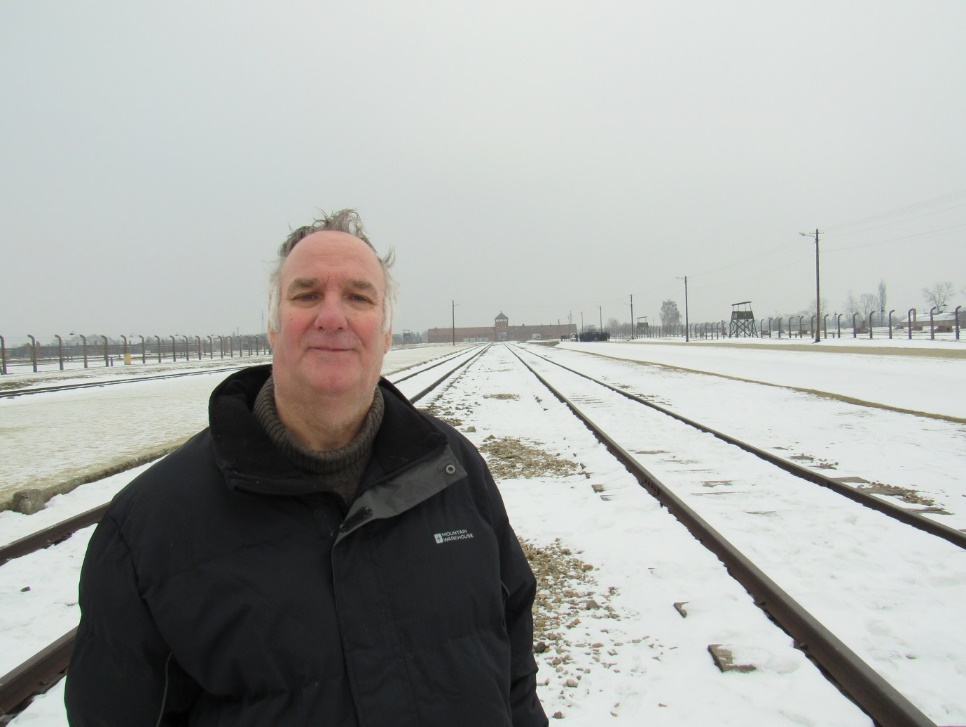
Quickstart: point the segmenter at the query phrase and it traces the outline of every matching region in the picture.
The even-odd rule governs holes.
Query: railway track
[[[0,720],[19,711],[33,697],[46,691],[62,677],[66,670],[72,653],[76,629],[75,627],[0,678]],[[417,364],[391,375],[394,384],[404,389],[412,402],[416,403],[485,351],[485,345],[441,357],[426,364]],[[96,507],[0,547],[0,567],[12,559],[22,557],[67,540],[78,531],[98,522],[110,503],[105,503]],[[73,387],[59,387],[55,390],[69,388],[87,388],[98,384],[84,384]],[[177,375],[167,375],[153,378],[171,378]]]
[[[225,373],[232,372],[254,364],[250,361],[236,365],[168,372],[164,373],[112,379],[107,378],[90,381],[73,381],[69,383],[46,386],[26,387],[0,389],[0,398],[13,398],[37,394],[68,391],[90,388],[100,388],[108,386],[178,378],[215,373]]]
[[[99,521],[108,503],[103,504],[6,544],[0,546],[0,566],[12,559],[23,556],[66,540],[76,531]],[[416,402],[445,380],[452,372],[483,353],[483,347],[441,357],[425,364],[417,364],[390,375],[393,383],[414,392],[409,400]],[[455,364],[455,368],[445,368],[442,376],[435,370],[448,364]],[[139,460],[134,460],[131,467],[141,464]]]
[[[229,373],[255,364],[269,362],[268,356],[256,361],[239,359],[238,364],[216,366],[178,371],[113,378],[101,378],[91,381],[81,381],[73,380],[68,383],[45,386],[16,386],[9,388],[0,387],[0,398],[13,398],[38,394],[68,391],[90,388],[101,388],[107,386],[179,378],[214,373]],[[430,368],[443,365],[446,361],[461,356],[465,349],[457,353],[444,355],[432,361],[428,367],[423,364],[417,364],[406,369],[413,368],[418,370],[405,375],[403,380]]]
[[[517,360],[588,426],[644,487],[683,523],[699,541],[717,555],[761,607],[794,638],[797,644],[836,681],[845,693],[879,724],[928,726],[934,724],[898,690],[885,680],[817,618],[799,603],[747,555],[729,541],[709,520],[721,521],[721,512],[706,517],[639,461],[640,457],[654,454],[657,450],[634,450],[635,444],[628,444],[626,431],[620,438],[608,435],[605,429],[615,431],[614,417],[603,425],[594,422],[609,405],[600,404],[606,396],[622,400],[629,408],[647,404],[657,417],[673,417],[680,426],[693,426],[679,417],[607,385],[561,367],[533,354],[514,350]],[[66,667],[72,643],[70,632],[32,659],[0,680],[0,714],[4,714],[56,680]],[[453,379],[490,349],[482,347],[468,354],[449,359],[459,365],[443,367],[444,361],[396,378],[396,383],[414,400],[421,399]],[[568,376],[595,390],[574,390],[574,385],[560,382],[560,376]],[[711,432],[724,446],[739,447],[720,432]],[[949,547],[954,543],[947,533],[930,533]],[[750,457],[759,458],[752,448],[741,448]],[[771,467],[781,467],[783,476],[791,470],[771,461]],[[545,369],[556,368],[558,373],[551,374]],[[63,536],[54,534],[54,540]]]
[[[536,349],[543,355],[659,405],[731,435],[846,486],[870,494],[939,523],[966,532],[962,464],[966,459],[965,419],[955,419],[935,412],[955,410],[958,399],[952,386],[942,398],[950,404],[937,403],[938,390],[948,388],[936,383],[913,386],[910,392],[898,395],[895,390],[907,390],[909,376],[903,374],[904,357],[883,360],[883,367],[893,378],[878,377],[876,384],[886,402],[906,404],[906,410],[865,400],[857,393],[865,389],[865,399],[875,399],[866,380],[861,378],[856,363],[837,355],[814,356],[818,389],[801,388],[808,375],[794,362],[776,361],[773,372],[761,368],[745,374],[762,381],[743,379],[732,361],[730,369],[712,367],[717,373],[624,358],[622,352],[588,346],[579,351],[571,348]],[[840,360],[842,384],[821,380],[824,372],[836,371]],[[915,404],[907,397],[917,391],[928,413],[915,413]],[[933,371],[941,381],[951,370]],[[849,389],[848,380],[854,380],[859,389]],[[791,363],[788,375],[784,373],[783,363]]]
[[[759,566],[760,554],[750,557],[729,540],[724,531],[737,529],[711,525],[727,523],[719,508],[709,515],[705,508],[678,494],[680,488],[668,484],[638,461],[643,456],[671,453],[662,446],[644,450],[632,444],[635,435],[623,432],[618,437],[612,433],[621,429],[614,423],[640,417],[625,409],[607,419],[599,415],[610,405],[604,397],[604,392],[633,406],[645,404],[659,417],[670,417],[685,427],[712,434],[728,444],[796,476],[815,482],[814,473],[776,459],[719,432],[710,432],[704,427],[610,386],[528,351],[524,353],[515,349],[514,353],[522,365],[567,406],[624,465],[645,489],[660,501],[702,544],[713,552],[756,601],[839,686],[849,696],[880,725],[934,725],[932,721],[902,693],[888,682],[851,648],[813,615]],[[709,462],[698,462],[690,449],[685,463],[691,472],[701,473]],[[953,531],[953,537],[943,530],[931,533],[949,542],[958,541],[959,531]],[[856,503],[890,515],[866,498],[859,498]],[[581,383],[577,385],[547,371],[551,367]],[[922,528],[920,520],[897,519],[930,533],[931,527]],[[754,507],[767,511],[770,506],[756,497]],[[709,451],[709,461],[722,461],[722,454]],[[881,562],[874,572],[880,577],[888,571]],[[835,492],[851,497],[855,491],[844,492],[834,487]],[[681,436],[675,432],[667,435],[665,441]],[[659,423],[646,428],[663,428],[668,425]],[[714,476],[721,479],[723,470],[719,468]],[[715,482],[725,483],[726,477]]]
[[[699,431],[707,433],[728,444],[733,445],[795,476],[827,489],[898,521],[943,539],[966,550],[966,533],[923,516],[915,511],[897,505],[847,485],[838,479],[826,476],[816,471],[753,445],[645,399],[529,350],[528,354],[548,364],[560,368],[630,400],[649,408]]]

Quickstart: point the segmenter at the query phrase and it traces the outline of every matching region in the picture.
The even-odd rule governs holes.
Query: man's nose
[[[334,331],[344,329],[346,325],[346,318],[342,298],[337,295],[325,295],[322,300],[319,307],[315,322],[316,327],[326,331]]]

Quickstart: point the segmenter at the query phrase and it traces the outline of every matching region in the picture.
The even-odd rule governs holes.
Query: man
[[[270,285],[270,330],[273,364],[235,373],[215,389],[209,405],[210,426],[118,493],[91,540],[80,582],[81,623],[67,679],[66,704],[71,725],[348,725],[377,726],[438,725],[523,726],[548,724],[536,695],[531,612],[536,583],[507,519],[499,493],[478,451],[451,427],[415,409],[379,372],[390,344],[395,285],[388,270],[392,258],[379,259],[354,211],[344,210],[295,231],[281,247]]]

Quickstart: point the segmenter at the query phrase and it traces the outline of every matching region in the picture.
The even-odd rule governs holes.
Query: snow
[[[825,488],[810,485],[713,437],[659,415],[639,411],[641,406],[615,394],[605,396],[595,384],[544,364],[537,367],[554,386],[563,387],[607,432],[613,432],[621,446],[635,453],[647,468],[836,634],[847,634],[846,643],[904,693],[917,696],[912,701],[928,712],[948,718],[950,710],[962,714],[966,701],[949,695],[966,693],[966,679],[948,668],[959,653],[966,653],[966,632],[936,630],[934,623],[956,623],[966,598],[966,553],[961,548],[858,506]]]
[[[966,360],[966,346],[952,340],[938,341],[931,347],[923,340],[909,341],[881,339],[861,340],[844,338],[823,340],[819,345],[798,339],[740,339],[712,342],[697,340],[687,343],[652,343],[647,339],[632,343],[561,343],[561,347],[573,350],[593,350],[596,354],[680,367],[748,380],[828,393],[906,410],[931,413],[966,419],[966,395],[963,391],[963,364]],[[896,348],[902,355],[888,355]],[[950,365],[950,360],[959,361],[960,365]]]
[[[649,400],[661,406],[801,464],[812,466],[827,476],[846,478],[859,476],[880,483],[914,490],[950,515],[928,515],[951,527],[966,529],[966,508],[963,502],[962,471],[966,458],[966,422],[918,417],[884,408],[863,406],[816,393],[838,388],[849,398],[860,400],[869,367],[875,366],[882,377],[890,377],[896,386],[904,384],[918,359],[911,356],[862,356],[845,353],[817,353],[807,349],[805,360],[826,359],[819,370],[784,359],[786,353],[753,347],[682,346],[655,344],[570,344],[544,351],[566,365],[577,366],[589,351],[620,359],[609,363],[594,362],[597,378]],[[930,400],[937,416],[964,407],[966,358],[938,359],[924,359],[931,369],[945,367],[942,376],[920,380],[924,401]],[[726,377],[728,372],[743,366],[746,379],[750,371],[782,386],[752,385]],[[761,364],[758,356],[783,354],[770,370]],[[818,378],[834,366],[834,375],[822,383]],[[699,368],[714,375],[699,376],[690,372]],[[641,369],[641,362],[657,363]]]
[[[870,722],[829,684],[770,622],[710,553],[703,548],[634,481],[580,423],[556,410],[562,407],[534,380],[522,378],[506,355],[483,358],[471,380],[468,375],[446,392],[446,400],[464,404],[457,412],[474,443],[481,446],[492,433],[530,439],[568,459],[579,452],[583,472],[569,477],[501,481],[501,489],[518,536],[544,544],[559,539],[592,565],[597,582],[593,597],[599,602],[609,602],[617,610],[617,618],[598,618],[578,612],[582,622],[568,632],[569,650],[577,662],[558,672],[542,654],[539,682],[550,680],[540,693],[549,716],[559,711],[571,724],[596,725],[613,715],[632,724],[815,725],[866,725]],[[712,643],[733,644],[746,652],[757,649],[759,669],[752,674],[719,674],[706,649]],[[587,658],[588,645],[602,643],[603,662],[615,662],[611,668]],[[485,397],[479,391],[517,394],[517,401]],[[684,601],[689,615],[683,619],[672,604]],[[612,499],[604,500],[594,490],[595,483]],[[578,688],[566,687],[566,680],[579,677]],[[814,704],[823,704],[820,717]]]
[[[212,390],[236,368],[270,361],[256,356],[226,371],[224,363],[214,362],[219,371],[208,373],[195,362],[147,368],[143,373],[154,376],[163,371],[194,374],[177,378],[148,380],[118,385],[0,398],[0,430],[5,450],[16,453],[15,457],[5,456],[0,484],[0,501],[10,497],[14,491],[27,487],[43,487],[68,480],[131,458],[151,448],[176,445],[207,426],[207,401]],[[384,371],[389,374],[453,351],[452,347],[414,346],[392,350],[385,360]],[[84,382],[116,380],[120,369],[127,378],[137,371],[105,367],[99,371],[90,369],[77,372]],[[57,371],[19,377],[18,383],[50,385],[63,382],[64,372]]]
[[[558,711],[571,724],[596,725],[606,720],[662,725],[869,725],[871,720],[838,692],[753,603],[719,563],[641,489],[539,383],[522,375],[506,347],[496,346],[442,393],[419,404],[452,409],[466,435],[480,447],[491,437],[522,438],[579,466],[575,474],[499,481],[516,533],[533,547],[549,551],[564,548],[593,568],[575,588],[582,600],[593,599],[602,608],[569,613],[580,622],[561,630],[561,646],[538,655],[540,694],[549,716]],[[916,490],[952,514],[933,516],[962,529],[966,526],[966,485],[960,477],[966,457],[965,359],[959,343],[943,341],[921,350],[938,356],[887,353],[880,341],[867,341],[883,353],[855,353],[825,345],[788,350],[766,344],[721,346],[646,342],[523,347],[552,356],[674,410],[761,446],[850,474]],[[776,568],[792,591],[836,628],[867,635],[866,655],[898,674],[913,657],[924,665],[913,687],[931,719],[940,724],[966,723],[966,665],[955,608],[965,601],[966,567],[961,549],[936,550],[932,563],[907,562],[907,553],[924,554],[918,533],[899,537],[880,527],[878,517],[854,516],[852,541],[826,544],[838,554],[839,568],[815,559],[813,545],[791,537],[786,551],[769,553],[757,535],[770,518],[746,514],[746,525],[730,525],[736,542]],[[181,420],[163,436],[187,436],[201,427],[208,394],[222,374],[0,400],[0,426],[6,444],[10,428],[25,427],[15,446],[6,445],[0,473],[23,483],[32,467],[46,467],[49,478],[145,447],[162,420]],[[76,579],[88,535],[81,532],[63,544],[0,567],[0,674],[76,624]],[[52,499],[45,510],[31,517],[0,511],[0,540],[5,542],[103,502],[141,471],[133,469]],[[775,473],[726,471],[728,455],[721,454],[721,470],[688,477],[681,462],[664,465],[702,507],[717,500],[699,482],[746,478],[732,489],[760,490]],[[878,617],[856,625],[850,607],[808,570],[850,582],[866,590]],[[65,725],[60,685],[13,720],[16,725]],[[876,653],[877,632],[896,640],[894,613],[903,609],[923,622],[894,653]],[[710,644],[728,644],[738,660],[754,662],[757,671],[719,673],[707,651]],[[449,346],[393,350],[387,357],[387,372],[454,350]],[[858,550],[888,552],[891,572],[862,570]],[[810,390],[948,418],[924,418],[812,394]],[[954,616],[935,621],[933,603],[915,601],[916,588],[944,594],[941,605]],[[44,444],[51,420],[44,412],[55,412],[65,444],[54,451]],[[815,512],[838,519],[831,495],[814,486]],[[684,435],[675,434],[669,442],[645,450],[685,450]],[[709,451],[713,437],[694,434],[696,451]],[[637,422],[624,420],[627,436],[657,437],[659,433],[633,434]],[[765,510],[755,496],[744,510]],[[715,514],[724,528],[728,514],[721,508]],[[766,387],[734,379],[767,381]],[[673,605],[684,602],[685,619]],[[97,414],[66,416],[72,410]]]

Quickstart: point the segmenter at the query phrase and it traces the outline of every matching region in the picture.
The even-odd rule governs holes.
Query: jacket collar
[[[209,404],[209,420],[216,463],[223,472],[229,489],[264,494],[306,495],[326,491],[318,477],[299,468],[276,449],[252,415],[255,398],[271,372],[270,364],[244,369],[230,376],[213,391]],[[379,382],[385,400],[385,411],[382,424],[373,444],[373,458],[360,485],[360,493],[370,485],[394,477],[446,448],[446,437],[387,380],[382,378]]]

